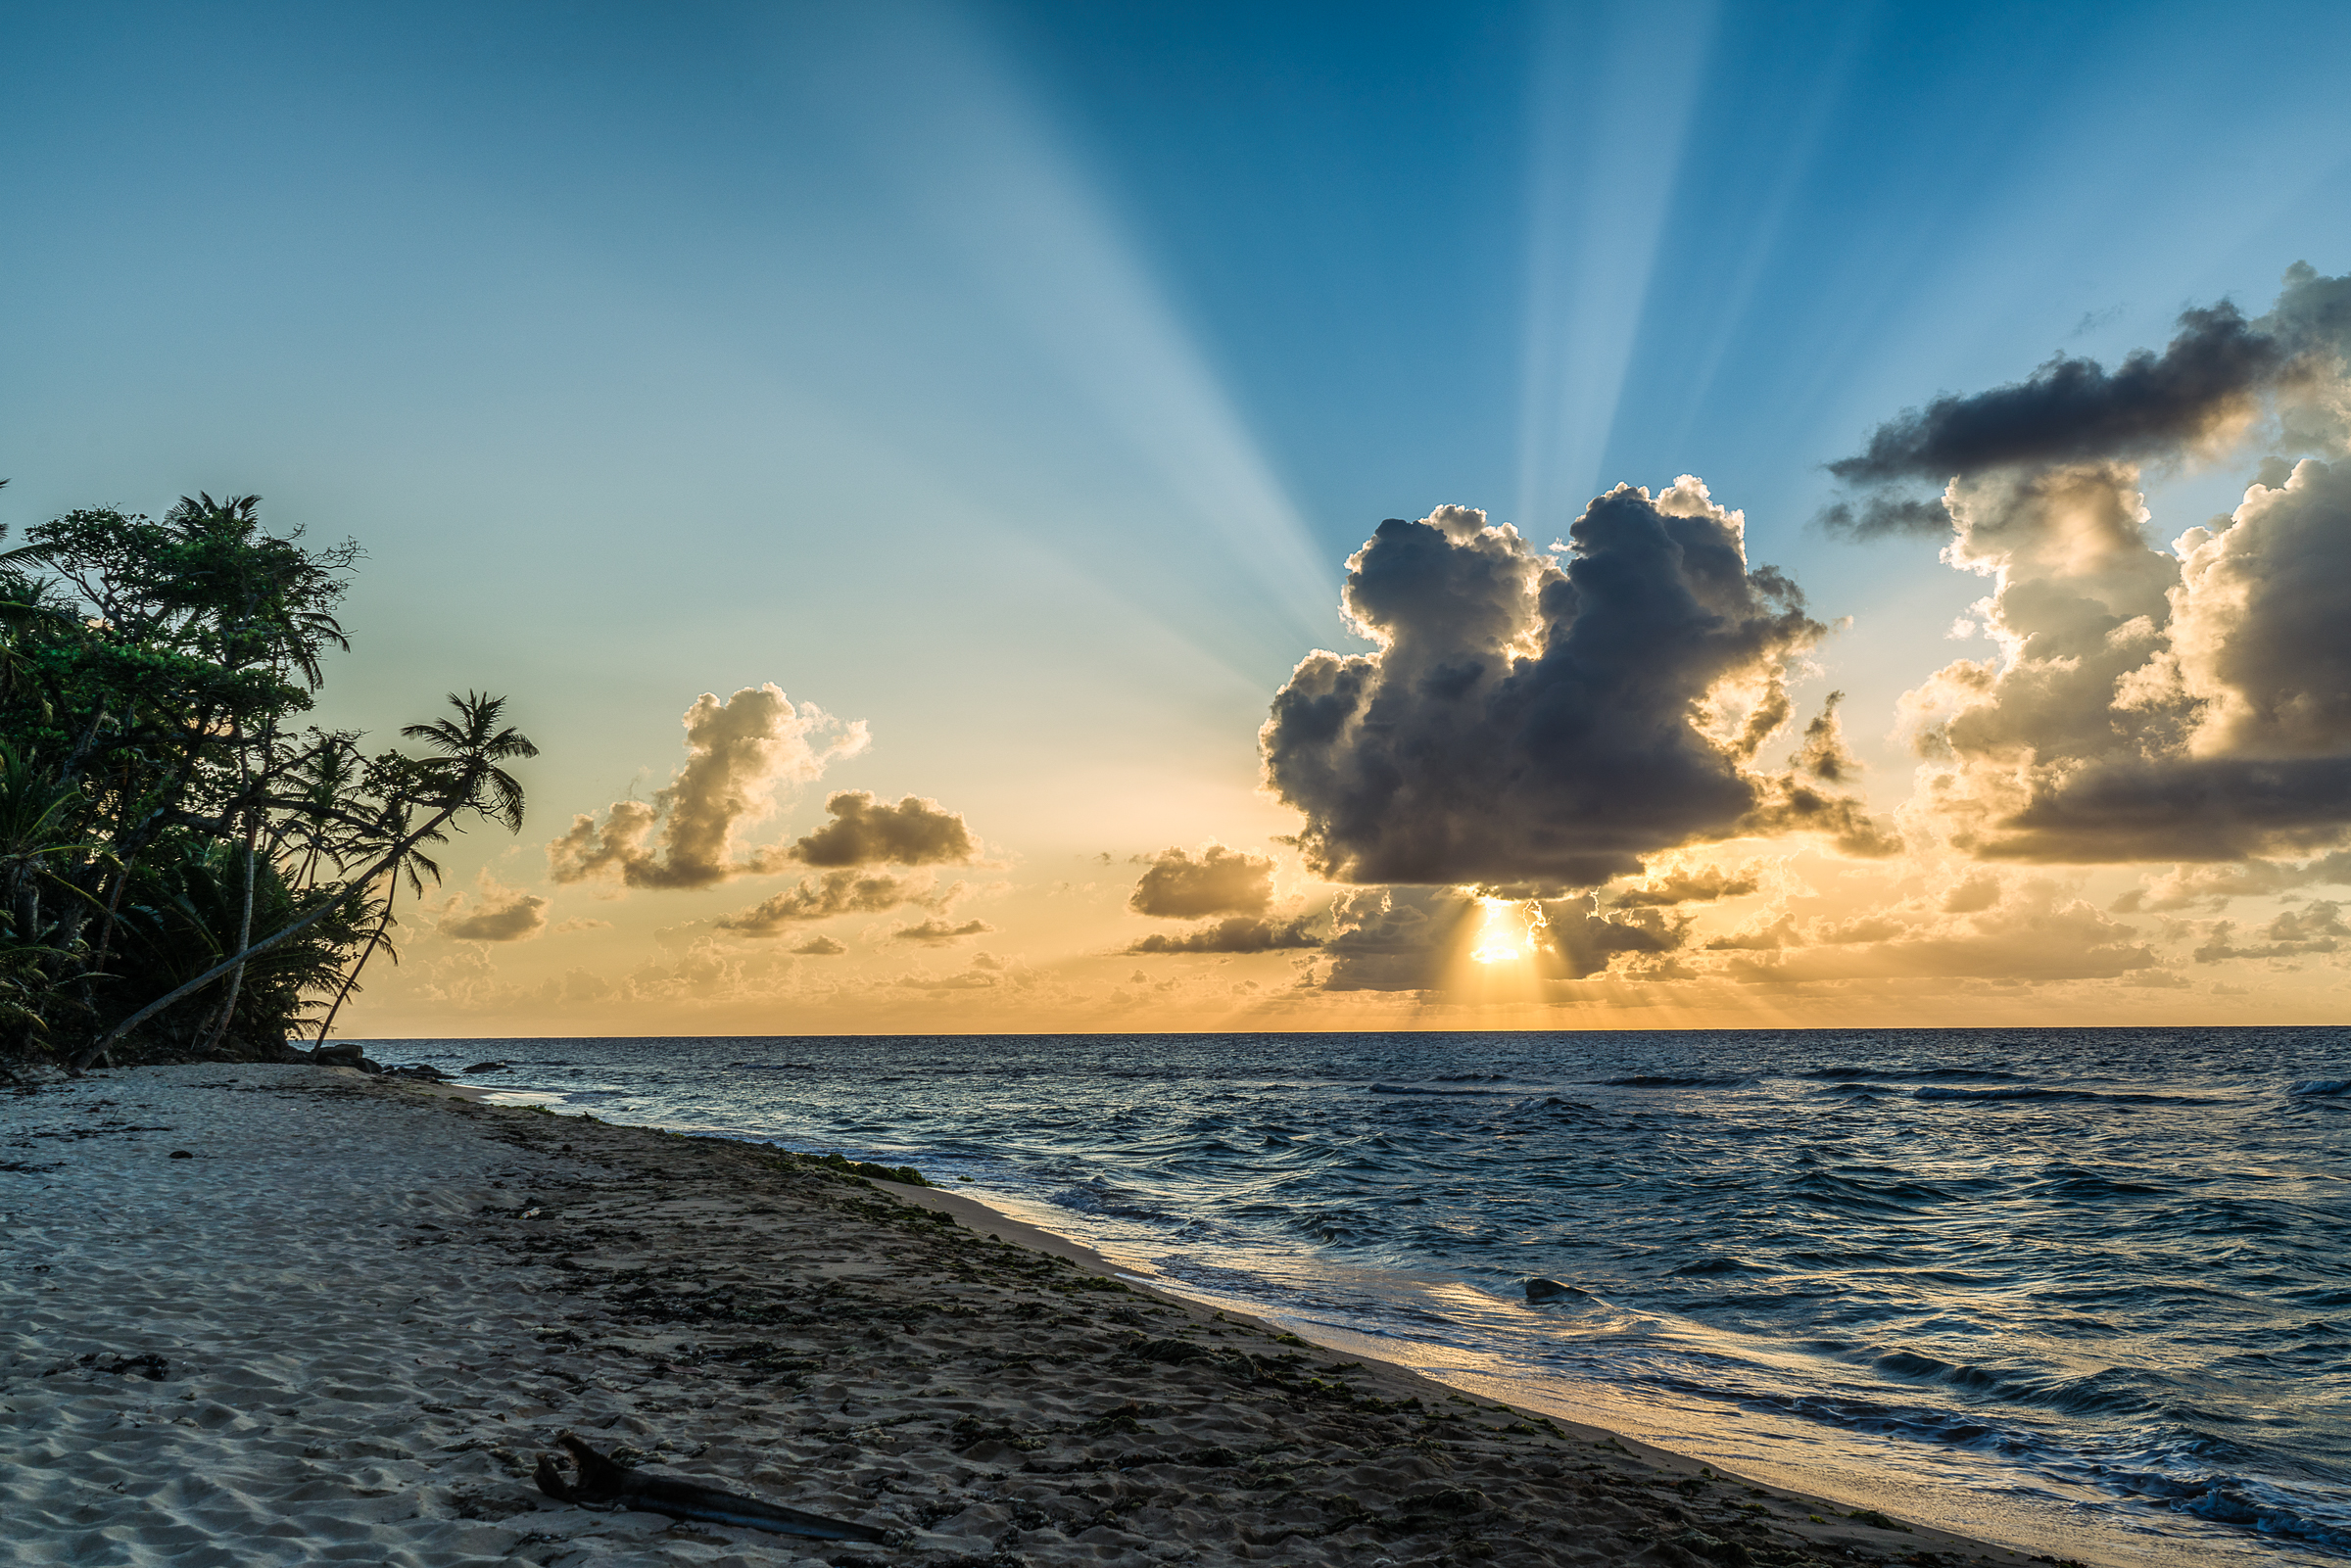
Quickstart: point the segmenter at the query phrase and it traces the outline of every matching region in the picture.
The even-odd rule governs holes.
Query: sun
[[[1538,931],[1549,924],[1539,902],[1531,899],[1523,901],[1483,897],[1478,900],[1483,913],[1478,944],[1469,955],[1475,963],[1492,965],[1524,961],[1534,957]]]

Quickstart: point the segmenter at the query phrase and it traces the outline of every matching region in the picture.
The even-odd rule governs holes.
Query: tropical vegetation
[[[476,819],[520,829],[524,792],[505,765],[536,750],[505,719],[503,697],[452,693],[446,715],[402,729],[408,747],[366,751],[361,733],[310,723],[329,652],[350,646],[336,613],[360,553],[352,542],[318,547],[263,527],[258,497],[184,498],[160,520],[109,509],[78,510],[31,528],[0,556],[0,1058],[50,1060],[77,1070],[99,1061],[284,1057],[298,1038],[321,1039],[370,960],[397,961],[393,900],[440,879],[431,848]]]

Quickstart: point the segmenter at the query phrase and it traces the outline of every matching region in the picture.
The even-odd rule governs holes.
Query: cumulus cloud
[[[507,942],[534,938],[546,930],[549,899],[502,885],[485,871],[478,876],[475,893],[470,897],[463,891],[453,894],[439,913],[435,928],[443,935],[465,941]]]
[[[1309,931],[1310,918],[1303,917],[1285,922],[1247,916],[1230,916],[1178,935],[1154,932],[1136,941],[1124,951],[1129,954],[1249,954],[1319,947],[1319,939]]]
[[[1799,661],[1825,634],[1789,579],[1746,561],[1743,515],[1715,505],[1703,482],[1687,475],[1659,496],[1623,486],[1594,500],[1570,529],[1564,564],[1476,510],[1448,505],[1415,522],[1391,518],[1349,562],[1343,604],[1354,628],[1378,646],[1369,654],[1310,653],[1277,695],[1260,736],[1267,784],[1307,819],[1297,841],[1317,873],[1344,882],[1588,887],[1639,871],[1642,857],[1674,846],[1750,832],[1821,832],[1854,852],[1880,853],[1894,846],[1838,783],[1851,771],[1831,715],[1789,769],[1772,770],[1759,754],[1793,714],[1789,687]]]
[[[912,974],[902,975],[889,982],[892,986],[935,993],[957,992],[1032,991],[1038,987],[1040,976],[1017,961],[1007,961],[985,952],[974,954],[966,969],[946,975]]]
[[[1622,909],[1674,906],[1694,902],[1708,902],[1754,893],[1760,883],[1751,869],[1733,873],[1709,866],[1696,869],[1679,869],[1647,877],[1639,882],[1618,887],[1608,896],[1611,907]]]
[[[746,936],[773,936],[794,925],[820,921],[844,914],[877,913],[907,904],[936,907],[930,880],[844,870],[805,879],[743,911],[719,918],[714,924],[718,928]]]
[[[806,956],[840,956],[847,951],[846,945],[828,935],[818,934],[791,949],[791,953]]]
[[[1861,454],[1831,467],[1860,484],[1948,478],[1939,503],[1947,562],[1992,580],[1978,616],[1995,654],[1948,664],[1903,698],[1904,721],[1927,767],[1907,821],[1970,855],[2053,862],[2207,861],[2325,852],[2351,823],[2351,394],[2344,354],[2351,341],[2351,282],[2296,267],[2271,313],[2250,324],[2227,306],[2189,313],[2166,354],[2136,356],[2113,375],[2070,360],[2019,386],[1940,402],[1878,431]],[[2233,512],[2183,533],[2168,551],[2150,545],[2140,465],[2204,460],[2250,432],[2320,449],[2327,460],[2275,452]]]
[[[1345,892],[1333,905],[1334,930],[1322,946],[1333,964],[1321,984],[1334,991],[1440,990],[1461,978],[1461,962],[1487,920],[1479,899],[1449,888],[1395,886]],[[1537,903],[1541,919],[1527,922],[1540,975],[1578,981],[1609,972],[1618,956],[1662,957],[1685,946],[1689,924],[1651,907],[1619,915],[1601,913],[1584,900]]]
[[[2055,469],[2078,464],[2162,462],[2220,455],[2269,418],[2280,443],[2305,450],[2339,448],[2351,424],[2351,399],[2345,396],[2345,356],[2351,348],[2351,278],[2324,278],[2306,263],[2295,263],[2270,312],[2252,323],[2230,302],[2184,310],[2165,352],[2136,351],[2110,374],[2096,361],[2058,355],[2026,380],[1972,395],[1944,395],[1879,427],[1860,453],[1828,464],[1831,473],[1867,495],[1859,507],[1841,501],[1823,516],[1833,528],[1864,535],[1903,532],[1941,533],[1949,523],[1941,504],[1897,488],[1905,482],[1945,480],[2002,469]]]
[[[1445,983],[1450,951],[1457,946],[1477,908],[1475,900],[1447,887],[1394,886],[1344,891],[1332,905],[1334,930],[1323,946],[1333,965],[1322,980],[1322,988],[1332,991],[1391,991],[1432,989]]]
[[[965,937],[989,933],[995,930],[994,927],[977,919],[958,925],[951,925],[940,919],[933,918],[912,926],[896,928],[890,932],[890,940],[929,946],[945,946]]]
[[[2351,885],[2351,851],[2337,851],[2301,864],[2254,859],[2239,863],[2178,865],[2121,895],[2112,906],[2116,912],[2168,912],[2197,908],[2220,909],[2233,898],[2273,895],[2311,885]]]
[[[2183,311],[2175,337],[2162,355],[2138,350],[2110,374],[2095,360],[2057,356],[2025,381],[1965,397],[1945,395],[1878,428],[1862,452],[1827,465],[1839,479],[1859,485],[1924,478],[1940,484],[1952,475],[2022,463],[2051,465],[2073,461],[2168,455],[2184,447],[2209,447],[2240,436],[2260,412],[2262,396],[2298,358],[2284,338],[2249,324],[2231,304]],[[1871,532],[1870,519],[1837,519]]]
[[[911,866],[966,863],[977,858],[982,848],[959,813],[945,811],[934,800],[906,795],[894,805],[879,801],[871,791],[853,790],[833,793],[825,803],[832,821],[795,842],[789,852],[792,859],[813,867],[832,868],[888,864]]]
[[[2006,890],[1989,905],[1965,897],[1956,901],[1976,908],[1953,915],[1948,895],[1926,894],[1845,919],[1788,920],[1746,933],[1748,941],[1718,939],[1709,946],[1731,952],[1723,973],[1732,979],[1754,984],[1906,979],[1977,979],[2018,984],[2125,976],[2159,967],[2159,958],[2135,928],[2087,903],[2057,881],[2036,879]]]
[[[773,683],[739,690],[727,700],[705,692],[683,715],[688,759],[650,802],[615,801],[600,823],[593,815],[578,815],[565,834],[548,845],[551,874],[561,884],[612,874],[631,887],[697,889],[740,876],[781,870],[789,855],[775,848],[744,852],[738,843],[741,832],[772,813],[775,792],[782,784],[814,781],[832,761],[864,750],[871,736],[863,720],[842,725],[811,704],[793,705]]]
[[[1169,919],[1194,919],[1221,915],[1247,916],[1264,914],[1272,897],[1273,859],[1209,843],[1196,859],[1181,848],[1171,847],[1155,855],[1130,895],[1128,906],[1139,914]]]
[[[1599,911],[1569,906],[1548,912],[1544,935],[1570,979],[1582,979],[1606,973],[1618,955],[1664,955],[1683,947],[1688,931],[1688,921],[1677,921],[1655,908],[1637,909],[1623,915],[1602,915]]]
[[[2340,918],[2340,904],[2317,900],[2300,911],[2284,911],[2268,923],[2253,945],[2238,945],[2232,922],[2215,922],[2207,940],[2191,954],[2199,965],[2233,959],[2271,959],[2336,953],[2351,936],[2351,929]]]

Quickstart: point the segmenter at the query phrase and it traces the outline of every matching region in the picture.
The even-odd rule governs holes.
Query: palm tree
[[[386,805],[384,820],[407,823],[410,811],[430,812],[422,826],[394,832],[390,847],[360,876],[303,915],[108,1027],[76,1054],[70,1067],[78,1073],[127,1033],[163,1010],[235,971],[253,957],[298,935],[331,914],[363,897],[378,879],[461,813],[472,812],[518,832],[524,815],[523,786],[500,764],[537,755],[537,748],[519,732],[501,723],[505,699],[468,690],[465,696],[448,695],[456,717],[403,728],[404,736],[424,741],[441,754],[417,760],[391,753],[372,764]]]
[[[414,897],[423,897],[425,877],[438,886],[442,876],[438,864],[412,847],[390,866],[381,914],[366,944],[343,981],[317,1031],[317,1043],[325,1044],[337,1015],[349,996],[357,989],[360,972],[381,945],[398,964],[398,952],[387,942],[388,928],[394,922],[393,907],[404,876]],[[405,831],[406,818],[405,810],[396,826]],[[430,839],[440,842],[445,834],[434,832]]]

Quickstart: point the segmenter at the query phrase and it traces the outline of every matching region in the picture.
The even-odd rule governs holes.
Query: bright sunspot
[[[1481,898],[1482,920],[1478,945],[1470,954],[1475,963],[1492,964],[1521,961],[1533,957],[1537,932],[1549,924],[1538,901]]]

